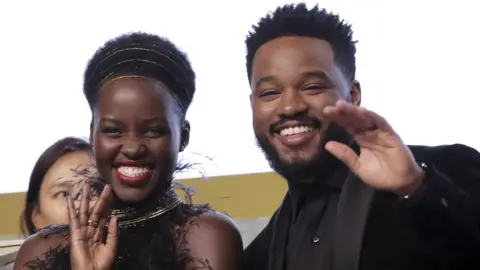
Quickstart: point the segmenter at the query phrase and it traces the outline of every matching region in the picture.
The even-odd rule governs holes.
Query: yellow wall
[[[283,198],[287,188],[285,181],[278,176],[272,173],[260,173],[258,174],[240,175],[216,177],[209,178],[208,180],[200,179],[190,179],[179,181],[186,186],[195,188],[196,194],[193,198],[193,203],[209,203],[216,209],[227,213],[235,219],[245,219],[270,216],[278,206]],[[16,193],[12,194],[0,194],[0,213],[2,217],[0,228],[0,238],[18,236],[21,234],[19,228],[20,215],[23,208],[25,193]]]

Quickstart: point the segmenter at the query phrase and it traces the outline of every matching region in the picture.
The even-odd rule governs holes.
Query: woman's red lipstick
[[[148,180],[149,180],[152,174],[152,170],[144,163],[132,161],[119,161],[114,164],[115,165],[114,172],[118,180],[126,184],[131,185],[135,185],[143,183]]]

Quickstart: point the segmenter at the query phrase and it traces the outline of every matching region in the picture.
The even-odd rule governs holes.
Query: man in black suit
[[[283,6],[260,20],[247,37],[247,70],[251,88],[251,102],[254,130],[259,144],[274,170],[287,180],[289,188],[284,200],[267,226],[246,249],[246,262],[248,270],[351,270],[480,269],[479,199],[480,195],[480,154],[472,148],[459,144],[434,147],[405,145],[386,120],[376,113],[361,107],[361,91],[359,82],[355,78],[355,43],[352,39],[351,27],[337,16],[317,7],[310,9],[303,4]]]

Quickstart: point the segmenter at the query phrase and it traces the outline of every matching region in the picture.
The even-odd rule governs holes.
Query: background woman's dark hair
[[[45,175],[50,167],[61,157],[65,154],[80,151],[92,152],[92,148],[88,141],[84,139],[72,137],[66,137],[56,142],[43,152],[37,161],[32,171],[30,178],[28,190],[26,194],[26,198],[24,210],[21,216],[21,230],[24,236],[28,236],[35,233],[36,229],[32,220],[32,214],[34,209],[38,204],[40,188]]]

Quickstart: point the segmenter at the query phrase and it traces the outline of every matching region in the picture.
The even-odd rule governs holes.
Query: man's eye
[[[304,88],[305,90],[318,89],[323,89],[326,87],[319,85],[309,85]]]
[[[260,96],[262,97],[276,95],[280,94],[278,92],[278,91],[269,90],[261,92]]]

